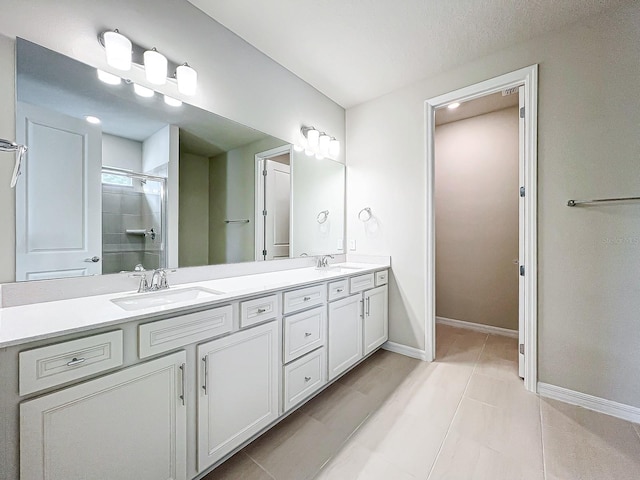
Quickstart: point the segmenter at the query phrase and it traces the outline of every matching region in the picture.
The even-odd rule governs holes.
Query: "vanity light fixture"
[[[197,88],[197,71],[186,63],[179,64],[170,61],[155,48],[147,49],[133,43],[116,29],[98,34],[98,40],[105,49],[108,65],[116,69],[126,71],[130,70],[132,65],[144,69],[147,82],[156,85],[164,85],[169,80],[177,83],[178,90],[181,94],[190,96],[195,95]],[[114,79],[110,79],[112,83],[99,73],[100,79],[106,83],[117,84]]]
[[[97,69],[97,73],[98,79],[107,84],[112,85],[119,85],[121,82],[121,78],[117,76],[99,69]]]
[[[334,137],[332,137],[329,143],[329,156],[334,157],[335,157],[339,154],[340,148],[340,142]]]
[[[324,132],[320,134],[318,143],[319,153],[323,156],[328,155],[331,138],[331,137]]]
[[[340,142],[335,138],[324,132],[321,132],[314,127],[309,127],[303,126],[300,130],[302,135],[301,146],[294,146],[297,152],[304,149],[306,154],[309,156],[315,155],[318,160],[322,159],[328,156],[334,158],[338,156],[340,151]]]
[[[294,144],[294,146],[293,147],[296,152],[300,152],[304,151],[304,147],[300,146],[302,145]]]
[[[448,105],[447,108],[451,110],[458,108],[460,105],[460,103],[459,102],[455,102],[453,103]]]
[[[134,88],[134,92],[138,95],[142,97],[148,98],[153,97],[155,93],[154,90],[148,88],[135,83],[133,84]]]
[[[162,85],[166,83],[167,77],[167,70],[168,62],[166,57],[157,51],[155,47],[150,50],[145,51],[143,55],[146,79],[151,83],[157,85]]]
[[[164,100],[165,104],[166,104],[173,107],[178,107],[182,106],[183,102],[170,96],[164,95]]]
[[[314,154],[313,150],[309,149],[305,149],[305,155],[309,156],[313,156]]]
[[[111,31],[107,31],[102,34],[103,44],[105,48],[107,61],[108,64],[115,69],[127,71],[131,68],[132,60],[132,42],[126,37],[119,33],[118,29]]]
[[[177,67],[176,72],[176,78],[178,85],[178,91],[183,94],[190,96],[195,95],[197,86],[197,72],[191,67],[186,63]]]
[[[91,124],[100,124],[101,122],[100,118],[90,115],[88,115],[84,117],[86,121]]]

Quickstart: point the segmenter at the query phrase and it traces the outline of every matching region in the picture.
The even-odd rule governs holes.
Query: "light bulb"
[[[178,87],[178,91],[183,94],[191,96],[195,95],[197,87],[197,72],[186,63],[176,68],[176,76]]]
[[[99,69],[97,69],[97,73],[98,79],[107,84],[112,85],[117,85],[121,83],[121,78],[117,76],[104,71]]]
[[[95,124],[100,124],[101,122],[101,120],[97,117],[91,115],[87,115],[86,117],[85,115],[85,119],[88,123]]]
[[[121,34],[117,30],[111,31],[103,32],[103,38],[107,62],[110,66],[117,69],[126,71],[131,68],[132,54],[132,43],[128,38]]]
[[[318,143],[319,147],[319,151],[323,156],[328,154],[329,152],[329,146],[331,138],[330,136],[325,133],[322,133],[319,137],[319,141]]]
[[[308,143],[310,148],[314,149],[318,147],[320,132],[314,128],[310,128],[309,130],[308,128],[306,135]]]
[[[151,83],[157,85],[162,85],[166,83],[167,75],[167,66],[168,62],[166,57],[160,53],[155,49],[144,51],[144,62],[146,79]]]
[[[340,142],[336,139],[334,138],[333,137],[329,143],[329,154],[331,157],[335,157],[339,155],[340,149]]]
[[[153,97],[155,93],[153,90],[143,86],[134,83],[134,92],[138,95],[146,98]]]
[[[451,110],[458,108],[460,105],[460,103],[459,102],[455,102],[451,104],[446,107]]]
[[[313,156],[314,154],[314,152],[312,150],[308,149],[305,150],[305,155],[308,156]]]
[[[293,147],[296,152],[301,152],[305,149],[303,147],[297,144],[293,144],[295,145]]]
[[[182,106],[183,102],[182,101],[166,95],[164,95],[164,100],[165,104],[166,104],[173,107],[178,107]]]

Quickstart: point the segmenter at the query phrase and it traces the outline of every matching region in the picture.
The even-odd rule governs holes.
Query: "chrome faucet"
[[[130,273],[129,276],[132,277],[140,278],[140,281],[137,293],[143,293],[148,292],[150,288],[149,285],[145,271],[144,272],[144,269],[140,270],[136,270],[134,273]]]
[[[167,279],[167,272],[163,269],[156,269],[153,273],[150,285],[149,290],[153,291],[166,289],[170,288]]]
[[[322,255],[317,257],[316,258],[316,268],[318,269],[323,268],[327,268],[329,265],[329,258],[333,259],[334,257],[331,255]]]

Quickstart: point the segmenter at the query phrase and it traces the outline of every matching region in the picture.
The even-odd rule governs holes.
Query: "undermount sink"
[[[190,287],[192,288],[174,289],[169,289],[156,292],[146,293],[111,299],[111,301],[119,307],[125,310],[130,311],[154,307],[158,307],[191,300],[196,300],[223,294],[224,292],[217,291],[200,287]]]

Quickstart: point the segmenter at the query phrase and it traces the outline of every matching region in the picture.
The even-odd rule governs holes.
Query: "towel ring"
[[[362,222],[366,222],[370,220],[372,217],[371,207],[364,207],[358,214],[358,219],[362,221]]]
[[[323,211],[321,211],[317,216],[317,222],[320,224],[322,224],[326,222],[328,218],[329,214],[329,211],[327,210]]]

